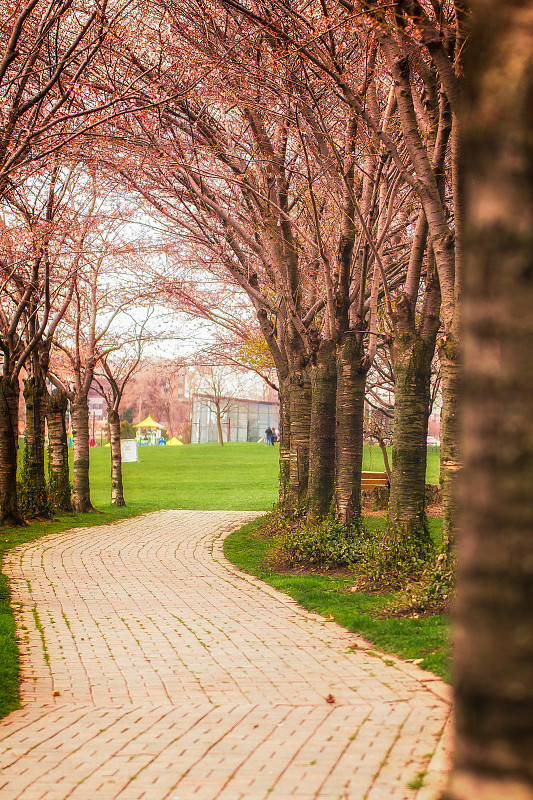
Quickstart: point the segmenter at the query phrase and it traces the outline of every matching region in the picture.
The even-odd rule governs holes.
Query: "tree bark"
[[[337,351],[336,442],[335,501],[338,520],[347,524],[353,519],[359,517],[361,512],[361,478],[363,450],[364,405],[367,369],[363,359],[362,346],[357,336],[349,330],[344,335]]]
[[[396,336],[393,344],[392,352],[395,380],[394,428],[392,452],[392,467],[389,509],[390,528],[400,534],[412,534],[427,543],[428,536],[425,521],[425,479],[427,459],[427,430],[432,353],[431,348],[414,333],[410,336]]]
[[[331,510],[335,488],[335,448],[336,418],[335,414],[337,377],[335,343],[330,340],[323,340],[317,349],[316,362],[311,368],[311,384],[312,388],[310,434],[309,479],[307,520],[312,524],[317,522]]]
[[[462,450],[459,407],[460,397],[460,361],[458,339],[451,333],[440,348],[442,404],[441,415],[440,448],[440,480],[442,499],[443,523],[443,545],[449,558],[452,554],[456,538],[457,516],[457,480],[462,464]]]
[[[220,447],[224,446],[223,433],[222,429],[221,414],[221,410],[219,405],[217,403],[216,408],[216,418],[217,426],[218,442]]]
[[[44,380],[39,377],[30,377],[25,382],[23,393],[26,407],[26,423],[25,448],[21,473],[19,503],[25,519],[51,519],[50,506],[45,475],[45,446],[44,442],[45,434],[45,415],[48,394]]]
[[[66,394],[58,389],[54,389],[48,399],[46,413],[49,443],[49,494],[52,507],[67,513],[72,512],[71,486],[69,477],[68,448],[66,421],[66,413],[68,401]]]
[[[77,395],[71,404],[72,424],[74,444],[73,487],[72,503],[75,513],[87,513],[96,511],[91,502],[90,495],[89,472],[89,416],[87,399],[86,395]]]
[[[302,366],[294,370],[290,378],[290,450],[288,507],[292,511],[296,511],[304,505],[307,499],[309,468],[309,446],[311,411],[311,384],[308,366]]]
[[[120,421],[119,412],[113,409],[108,409],[108,420],[110,437],[111,459],[111,505],[122,507],[126,505],[123,492],[122,464],[121,457],[121,442]]]
[[[426,550],[430,542],[425,516],[425,495],[427,456],[427,429],[429,412],[431,369],[439,323],[437,302],[434,314],[430,310],[422,314],[423,326],[416,326],[416,317],[412,305],[406,296],[399,295],[396,304],[395,333],[391,349],[395,383],[394,427],[393,435],[392,464],[389,509],[389,535],[406,536],[422,550]],[[438,286],[427,286],[426,293],[438,292]]]
[[[18,419],[19,393],[19,386],[17,378],[12,378],[8,376],[0,376],[0,525],[12,527],[25,525],[18,508],[17,483]]]
[[[531,616],[533,605],[533,312],[533,192],[532,99],[533,3],[514,0],[504,4],[494,0],[474,1],[477,12],[464,64],[469,86],[464,110],[467,207],[465,238],[463,429],[465,462],[461,493],[461,516],[457,548],[458,568],[455,645],[456,740],[453,775],[447,797],[454,800],[531,799],[533,795],[533,631]]]
[[[290,473],[290,380],[288,377],[282,380],[280,377],[279,397],[280,403],[280,423],[279,427],[280,433],[279,466],[279,503],[282,508],[286,509],[288,504],[289,495]]]

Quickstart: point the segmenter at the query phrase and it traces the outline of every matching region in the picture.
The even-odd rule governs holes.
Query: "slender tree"
[[[55,332],[62,319],[71,300],[76,268],[76,258],[71,258],[69,266],[65,269],[65,254],[69,247],[72,227],[78,223],[77,210],[69,201],[69,185],[72,179],[72,170],[60,169],[57,161],[51,171],[42,170],[23,186],[5,195],[3,204],[10,209],[12,221],[16,214],[25,228],[18,227],[19,235],[32,246],[32,251],[42,253],[42,282],[36,286],[23,314],[25,322],[22,337],[26,346],[27,358],[24,365],[27,377],[24,383],[24,397],[26,409],[26,431],[20,483],[20,505],[25,519],[50,517],[50,506],[46,482],[44,453],[45,445],[45,418],[48,402],[48,392],[46,384],[51,343]],[[27,275],[28,284],[34,278]]]
[[[2,373],[0,377],[0,525],[18,525],[23,522],[19,512],[16,483],[19,415],[19,382],[21,374],[31,356],[35,353],[46,327],[50,311],[50,272],[45,243],[39,231],[29,230],[25,220],[8,211],[0,221],[2,234],[2,248],[0,259],[1,290],[0,295],[0,349],[2,353]],[[44,440],[39,421],[34,426],[33,417],[30,413],[30,439],[43,446]],[[32,457],[36,471],[35,476],[44,492],[44,461],[42,475],[37,460]]]
[[[140,364],[142,353],[142,346],[150,336],[146,329],[151,313],[150,311],[143,323],[139,325],[132,320],[131,331],[122,331],[115,347],[111,346],[98,358],[98,369],[94,374],[94,382],[99,392],[106,401],[111,455],[111,505],[120,506],[126,506],[123,488],[121,442],[120,415],[119,411],[125,388],[138,369]]]
[[[98,182],[94,173],[88,176],[84,189],[87,202],[84,211],[83,225],[78,232],[79,250],[72,303],[54,340],[54,348],[63,356],[51,365],[50,378],[56,387],[65,393],[69,399],[74,443],[73,486],[73,507],[78,514],[95,511],[90,498],[89,471],[89,418],[88,395],[93,383],[95,368],[108,351],[116,346],[114,326],[117,317],[135,300],[139,300],[139,289],[130,280],[132,267],[137,264],[140,253],[137,242],[124,235],[124,210],[119,203],[112,209],[109,196],[102,181]],[[116,296],[121,296],[122,304],[117,307]]]
[[[238,397],[242,376],[238,376],[235,370],[218,364],[205,362],[205,353],[202,358],[203,363],[195,365],[198,377],[196,383],[196,397],[199,402],[215,414],[217,430],[217,437],[219,446],[224,446],[223,420],[228,417],[235,404],[236,397]],[[226,427],[226,441],[230,441],[230,429]]]

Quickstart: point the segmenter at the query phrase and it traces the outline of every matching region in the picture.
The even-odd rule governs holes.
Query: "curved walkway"
[[[235,570],[222,556],[222,538],[255,515],[250,513],[173,511],[158,513],[105,526],[51,535],[9,552],[6,566],[19,616],[23,666],[22,709],[12,713],[0,724],[0,797],[4,800],[257,800],[295,798],[302,800],[434,800],[444,782],[448,715],[447,687],[434,677],[400,661],[373,653],[362,640],[316,614],[303,611],[296,603],[257,580]],[[427,773],[419,790],[419,773]]]

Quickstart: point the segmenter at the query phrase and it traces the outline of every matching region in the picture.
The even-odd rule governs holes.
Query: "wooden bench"
[[[361,474],[361,489],[363,490],[381,486],[388,487],[388,477],[386,472],[363,471]]]

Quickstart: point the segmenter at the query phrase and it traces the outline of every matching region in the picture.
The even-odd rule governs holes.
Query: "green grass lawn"
[[[124,493],[127,505],[144,510],[171,509],[222,510],[268,510],[277,499],[278,448],[256,443],[230,443],[221,448],[218,444],[200,444],[171,447],[138,447],[139,462],[123,464]],[[110,503],[110,449],[104,447],[91,450],[91,494],[93,502],[97,507]]]
[[[91,500],[100,513],[81,515],[58,515],[51,523],[33,523],[22,529],[0,529],[0,558],[4,551],[25,542],[70,528],[106,524],[118,519],[161,509],[222,510],[270,510],[277,499],[278,448],[252,443],[244,444],[230,443],[221,448],[216,444],[185,445],[180,447],[139,447],[139,462],[123,464],[126,508],[115,508],[110,505],[110,448],[98,447],[91,449]],[[0,716],[18,706],[18,660],[14,624],[9,601],[9,593],[6,578],[0,575]],[[317,605],[320,597],[330,599],[335,595],[341,596],[342,592],[332,584],[323,588],[316,584],[316,576],[301,577],[299,585],[285,576],[272,577],[268,579],[306,605]],[[359,632],[375,641],[377,647],[387,649],[386,636],[394,637],[400,634],[384,634],[387,620],[374,620],[343,622],[338,611],[333,615],[347,627],[360,625]],[[364,469],[379,471],[383,469],[382,455],[378,447],[364,447]],[[438,483],[438,450],[428,453],[428,482]],[[383,640],[374,638],[366,626],[371,625],[383,632]],[[403,627],[394,620],[389,627],[393,630]],[[248,551],[248,544],[242,543],[243,558]],[[393,650],[401,655],[411,650]]]

